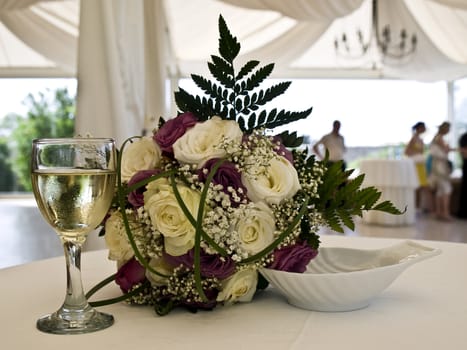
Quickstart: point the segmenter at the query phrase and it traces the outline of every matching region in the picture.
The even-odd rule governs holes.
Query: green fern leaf
[[[257,67],[260,62],[255,60],[250,60],[252,61],[248,61],[240,70],[236,77],[236,80],[239,81],[249,74],[253,69]],[[244,88],[240,89],[243,90],[243,89]]]
[[[312,112],[312,108],[309,109],[301,112],[287,112],[283,110],[278,113],[274,119],[273,117],[270,121],[268,116],[268,121],[262,125],[257,125],[257,129],[259,127],[264,127],[269,129],[273,129],[280,126],[286,125],[292,122],[300,120],[305,118]]]
[[[272,72],[274,67],[274,63],[273,65],[272,63],[260,68],[247,79],[246,84],[245,90],[247,91],[251,91],[255,88],[257,87],[267,79]]]
[[[208,63],[208,67],[210,72],[218,81],[223,82],[226,88],[231,88],[234,86],[235,82],[234,78],[229,74],[228,74],[221,68],[214,64],[210,63]]]
[[[407,210],[407,206],[405,207],[403,211],[401,211],[397,208],[389,201],[385,201],[376,205],[371,209],[381,211],[388,213],[397,215],[405,213]]]
[[[295,131],[291,133],[288,131],[283,131],[283,132],[277,135],[281,140],[282,144],[286,147],[293,148],[299,147],[303,142],[303,137],[298,137],[296,132]]]
[[[219,52],[226,61],[231,62],[236,58],[240,51],[241,46],[236,37],[232,36],[223,17],[219,16],[218,24],[219,28],[219,36],[220,34],[219,43]]]
[[[232,64],[224,60],[223,58],[216,55],[211,55],[211,58],[212,62],[218,69],[223,71],[224,73],[233,77],[234,73],[234,68]]]

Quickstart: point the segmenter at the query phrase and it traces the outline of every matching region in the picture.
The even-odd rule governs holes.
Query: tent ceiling
[[[221,0],[215,1],[191,0],[188,7],[183,0],[171,0],[165,2],[171,42],[180,75],[185,76],[193,72],[205,71],[206,57],[217,52],[217,19],[219,14],[223,15],[232,31],[241,41],[244,60],[256,58],[266,62],[276,62],[275,76],[284,78],[349,77],[405,78],[429,81],[438,80],[452,80],[467,75],[467,49],[463,38],[467,37],[467,2],[462,0],[379,0],[379,17],[381,26],[389,24],[395,33],[404,28],[410,33],[416,33],[418,38],[417,53],[404,60],[383,60],[375,48],[359,59],[350,59],[337,55],[334,48],[334,39],[345,31],[350,37],[359,27],[368,39],[370,35],[371,0],[294,0],[283,2],[276,0]]]
[[[170,73],[172,77],[183,77],[193,73],[206,73],[206,60],[217,51],[217,22],[219,14],[223,15],[232,31],[242,43],[242,61],[253,58],[276,63],[275,76],[285,78],[346,77],[376,77],[427,80],[450,80],[467,76],[467,46],[463,44],[467,33],[467,0],[379,0],[381,24],[389,23],[396,31],[406,27],[409,33],[416,32],[418,39],[417,53],[403,62],[382,60],[375,48],[371,55],[351,60],[336,56],[333,43],[335,38],[343,32],[351,33],[360,27],[369,38],[370,26],[371,0],[199,0],[142,0],[146,1],[162,1],[164,5],[169,41]],[[79,17],[79,0],[0,0],[0,76],[76,76]]]
[[[40,2],[36,0],[0,0],[0,77],[71,77],[76,76],[77,49],[79,18],[79,1],[72,0],[60,1],[48,1]]]

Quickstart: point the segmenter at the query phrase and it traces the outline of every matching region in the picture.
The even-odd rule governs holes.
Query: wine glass
[[[54,313],[44,316],[37,321],[37,328],[44,332],[58,334],[73,334],[93,332],[111,326],[114,320],[112,315],[99,312],[90,306],[84,294],[81,276],[81,247],[89,233],[101,223],[109,208],[114,194],[116,175],[116,154],[114,140],[107,138],[59,138],[55,139],[33,139],[31,170],[33,191],[40,210],[45,219],[54,229],[60,238],[64,248],[67,273],[67,292],[63,305]]]

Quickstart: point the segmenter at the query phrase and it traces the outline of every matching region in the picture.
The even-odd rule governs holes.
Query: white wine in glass
[[[114,321],[113,316],[98,311],[90,306],[84,294],[81,276],[81,247],[89,233],[102,222],[110,206],[114,193],[116,177],[116,155],[115,144],[112,139],[98,138],[65,138],[61,139],[33,139],[31,170],[33,192],[43,217],[54,229],[60,238],[64,248],[67,272],[67,291],[63,305],[55,312],[37,320],[37,328],[45,332],[59,334],[75,334],[92,332],[111,326]]]

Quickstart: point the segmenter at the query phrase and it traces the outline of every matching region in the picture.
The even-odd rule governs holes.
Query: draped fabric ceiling
[[[370,37],[371,0],[86,0],[0,0],[0,76],[78,76],[78,103],[77,132],[89,132],[96,136],[114,136],[118,142],[153,126],[153,117],[172,115],[169,99],[173,90],[167,83],[193,73],[206,74],[206,62],[212,54],[217,54],[217,24],[219,13],[224,16],[232,32],[242,44],[240,63],[249,59],[259,59],[264,63],[275,62],[274,78],[389,78],[412,79],[424,81],[453,80],[467,76],[467,46],[463,43],[467,35],[467,0],[378,0],[380,25],[388,24],[395,33],[404,27],[409,33],[416,33],[418,41],[416,52],[407,59],[401,61],[382,58],[374,47],[364,58],[349,60],[335,54],[333,40],[345,30],[350,37],[358,27],[363,30],[365,39]]]

